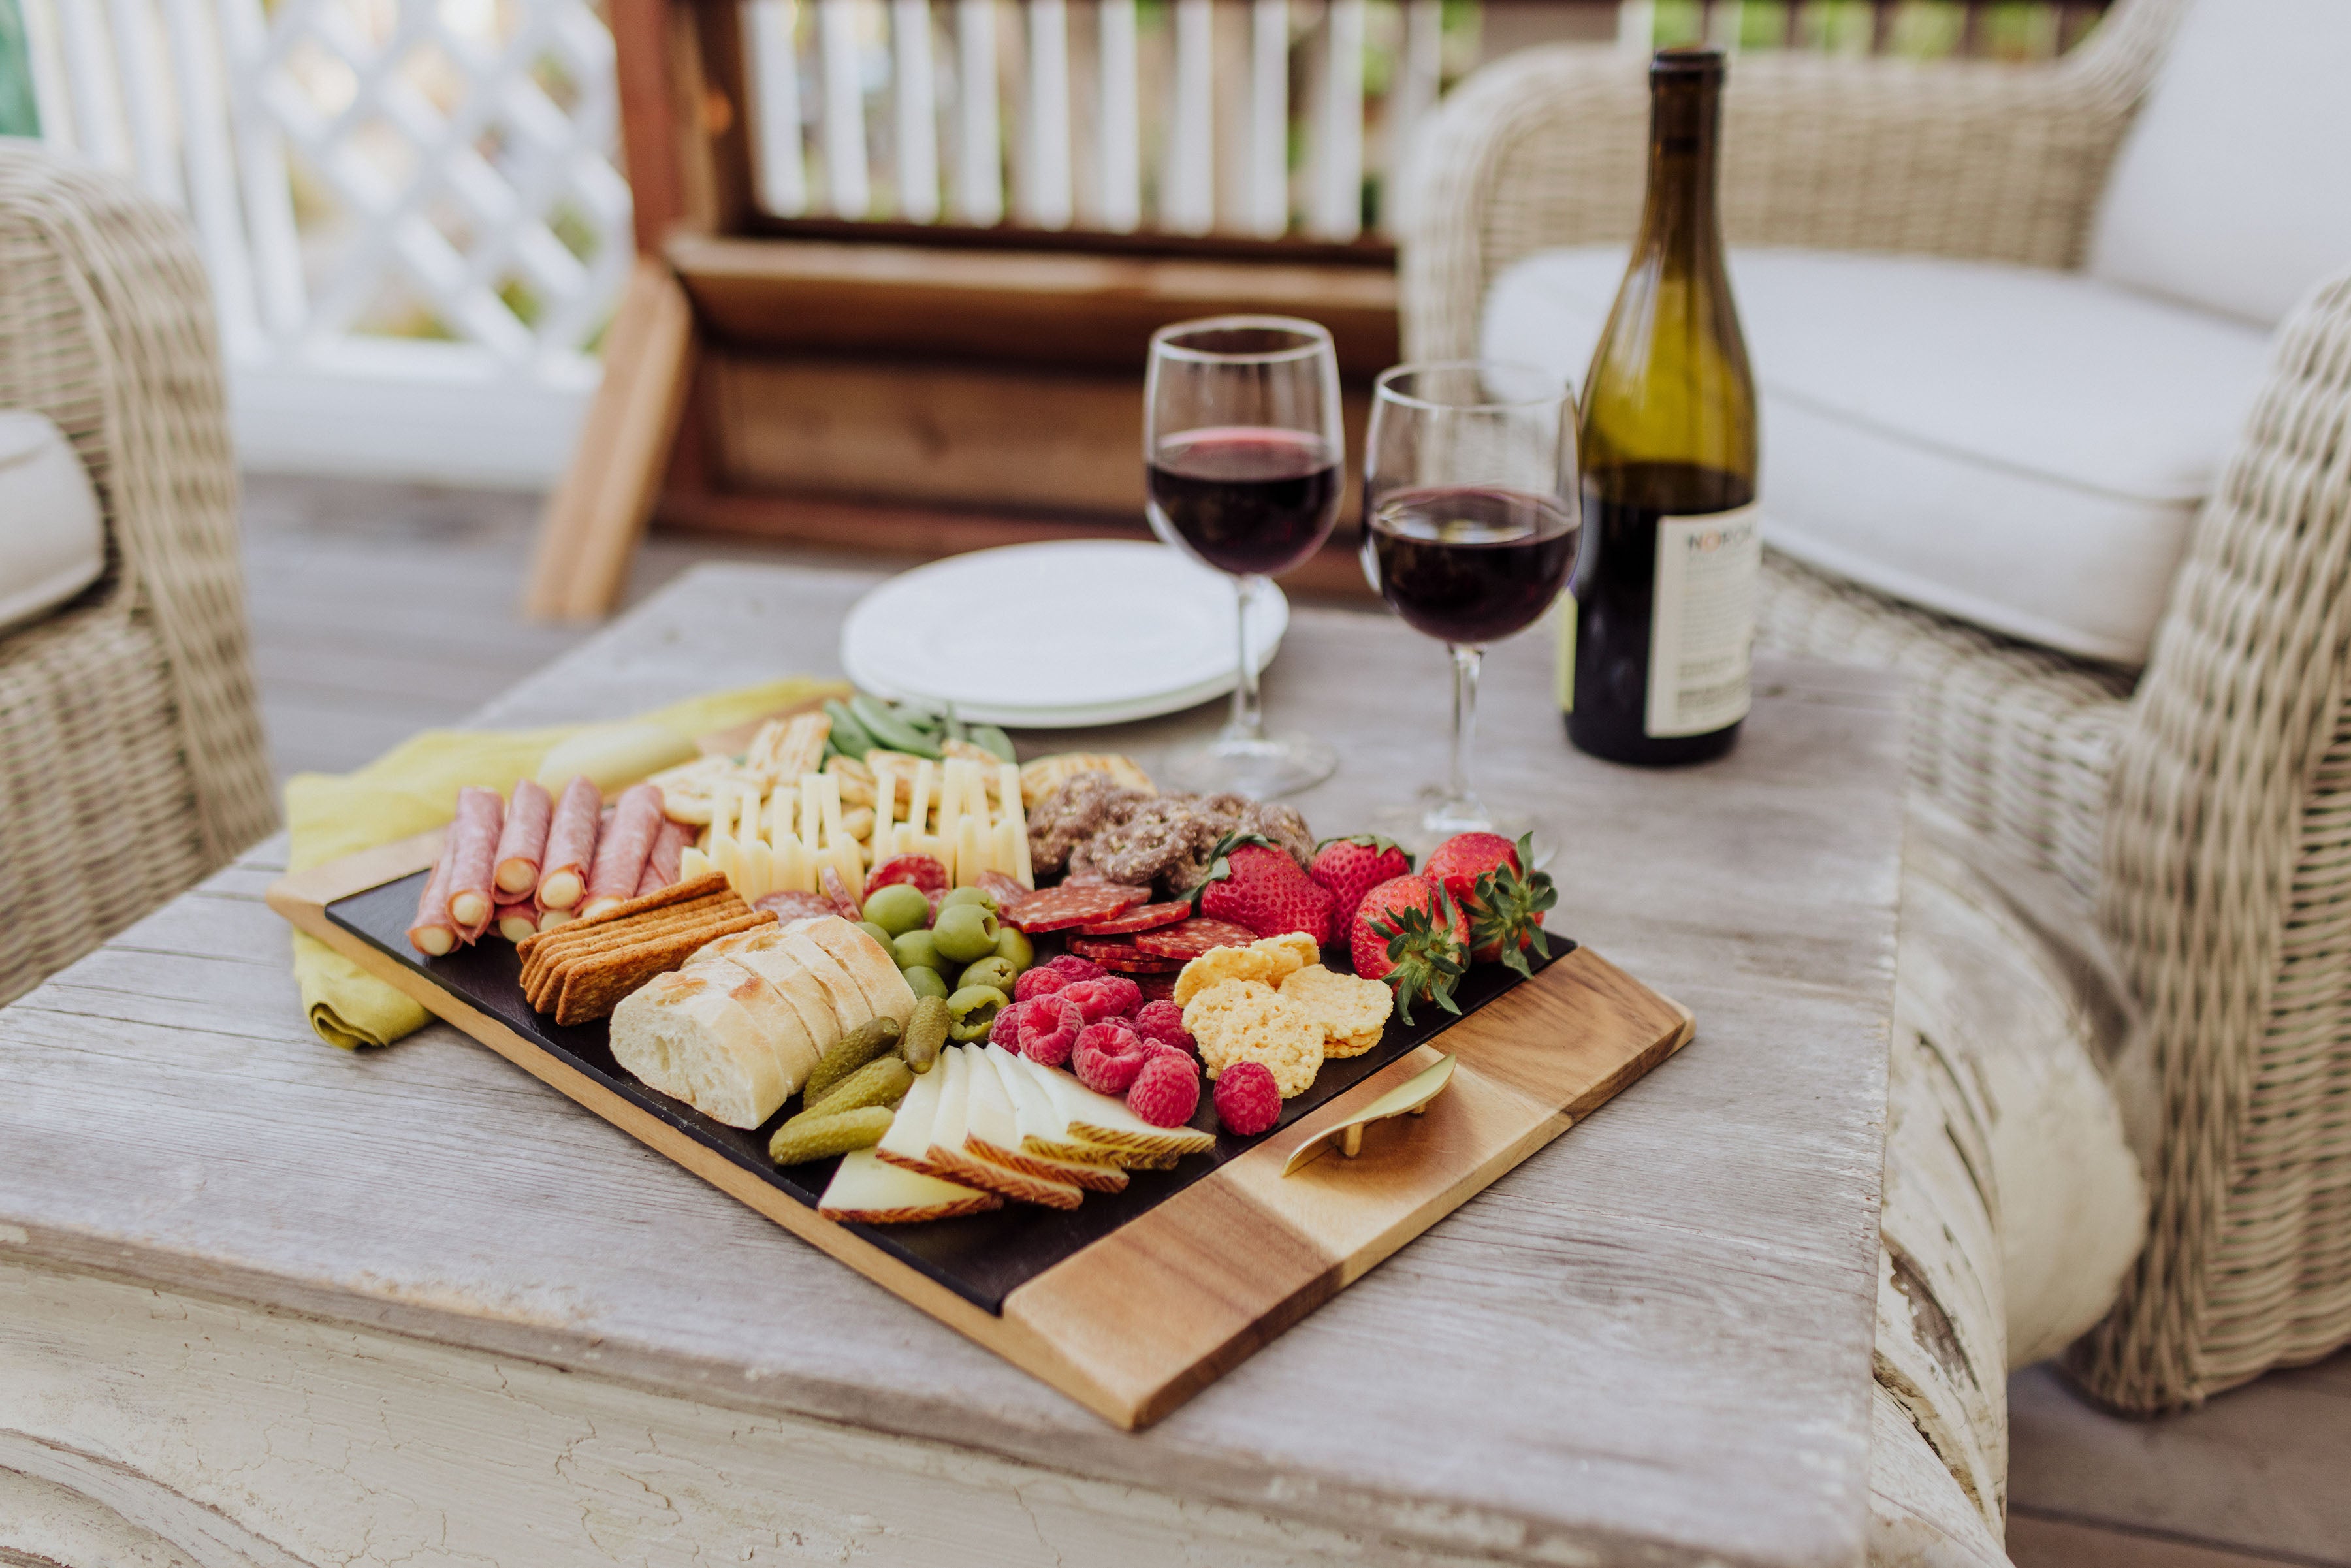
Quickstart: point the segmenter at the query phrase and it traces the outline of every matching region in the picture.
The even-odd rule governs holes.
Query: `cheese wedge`
[[[986,1160],[967,1149],[975,1050],[959,1046],[946,1050],[929,1077],[944,1076],[937,1112],[930,1130],[930,1143],[925,1155],[925,1168],[945,1177],[1000,1194],[1006,1197],[1055,1208],[1075,1208],[1082,1199],[1082,1190],[1072,1184],[1029,1175]]]
[[[689,967],[722,980],[750,1012],[777,1059],[791,1093],[805,1082],[821,1055],[797,1009],[768,977],[735,957],[711,956]]]
[[[786,930],[777,939],[776,949],[793,957],[812,976],[827,996],[843,1034],[848,1033],[877,1015],[860,987],[836,959],[806,933]]]
[[[717,940],[697,950],[685,966],[689,968],[708,959],[726,958],[764,977],[796,1011],[820,1056],[840,1041],[843,1031],[831,996],[796,955],[779,948],[784,931],[770,924]]]
[[[867,933],[837,915],[805,918],[787,923],[786,929],[804,933],[833,957],[851,977],[876,1017],[889,1017],[903,1028],[910,1019],[916,999],[893,957]]]
[[[997,1196],[887,1163],[871,1150],[857,1150],[844,1155],[819,1201],[819,1214],[829,1219],[872,1224],[893,1224],[958,1217],[999,1208],[1003,1200]]]
[[[945,1051],[930,1071],[917,1076],[895,1113],[891,1127],[874,1149],[878,1157],[903,1169],[937,1176],[929,1159],[932,1129],[935,1124],[947,1074]]]
[[[1071,1075],[1021,1057],[1019,1063],[1043,1087],[1063,1117],[1069,1135],[1111,1149],[1179,1155],[1207,1153],[1215,1147],[1215,1135],[1186,1126],[1169,1128],[1158,1127],[1132,1113],[1123,1102],[1088,1089]]]
[[[1128,1183],[1124,1172],[1107,1163],[1054,1159],[1026,1150],[1022,1123],[1010,1086],[997,1059],[1010,1056],[993,1046],[970,1050],[971,1088],[966,1104],[967,1131],[964,1148],[971,1155],[1015,1172],[1097,1191],[1123,1191]],[[1036,1092],[1022,1074],[1022,1088]]]
[[[1025,1069],[1017,1054],[992,1044],[981,1048],[984,1060],[991,1066],[1011,1108],[1018,1142],[1002,1163],[1093,1190],[1119,1191],[1128,1184],[1123,1170],[1128,1157],[1119,1152],[1068,1135],[1066,1121],[1041,1087]]]
[[[611,1046],[617,1062],[649,1086],[680,1100],[726,1125],[748,1129],[767,1122],[794,1089],[747,1003],[764,984],[748,976],[731,987],[721,974],[682,970],[660,975],[621,1001],[611,1019]]]

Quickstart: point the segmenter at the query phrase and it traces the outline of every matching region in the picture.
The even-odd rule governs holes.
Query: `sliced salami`
[[[768,894],[754,901],[753,906],[756,910],[775,913],[782,922],[828,915],[836,913],[833,903],[821,893],[793,890],[784,890]]]
[[[1133,938],[1139,951],[1147,956],[1189,961],[1217,947],[1247,946],[1257,939],[1255,933],[1246,928],[1213,918],[1196,917],[1176,925],[1144,931]]]
[[[876,866],[864,881],[868,894],[875,888],[904,883],[929,894],[943,894],[950,885],[946,869],[937,859],[927,854],[914,853],[893,856]]]
[[[1173,975],[1184,967],[1183,962],[1149,956],[1130,947],[1120,951],[1101,951],[1089,947],[1081,955],[1089,957],[1109,972],[1137,977],[1153,975]]]
[[[980,872],[975,880],[976,885],[994,897],[1000,915],[1030,895],[1030,890],[1005,873],[993,870]]]
[[[1109,920],[1093,923],[1079,928],[1081,935],[1091,936],[1126,935],[1176,924],[1191,916],[1191,906],[1187,902],[1177,901],[1145,904],[1129,910]]]
[[[1111,918],[1147,899],[1148,890],[1102,884],[1062,885],[1032,894],[1000,917],[1029,935],[1063,930]]]
[[[850,892],[838,868],[828,864],[820,869],[820,890],[830,904],[831,912],[855,923],[862,918],[861,906]]]
[[[1141,974],[1134,977],[1145,1001],[1173,998],[1177,974],[1172,971]]]

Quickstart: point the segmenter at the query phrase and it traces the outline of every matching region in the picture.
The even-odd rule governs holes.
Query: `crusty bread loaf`
[[[799,963],[817,981],[830,999],[843,1033],[852,1030],[877,1015],[862,990],[837,960],[805,932],[786,931],[777,939],[777,950]]]
[[[821,1055],[796,1008],[768,977],[738,958],[721,956],[700,961],[695,967],[719,980],[750,1011],[765,1040],[775,1052],[790,1093],[803,1084]]]
[[[838,915],[827,915],[787,923],[789,928],[804,933],[840,963],[861,989],[875,1016],[891,1018],[903,1028],[911,1017],[916,998],[893,959],[868,933]]]
[[[684,1101],[726,1125],[753,1129],[768,1119],[797,1085],[787,1082],[777,1051],[765,1037],[747,1002],[755,1004],[764,982],[747,975],[731,986],[721,970],[683,970],[661,974],[622,1000],[611,1019],[611,1044],[617,1063],[655,1090]]]

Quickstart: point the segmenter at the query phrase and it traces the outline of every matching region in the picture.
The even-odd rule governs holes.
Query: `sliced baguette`
[[[967,1148],[993,1162],[1032,1175],[1066,1182],[1092,1191],[1123,1191],[1129,1182],[1113,1152],[1067,1138],[1065,1123],[1041,1088],[1019,1066],[1018,1057],[992,1043],[980,1051],[975,1067],[976,1084],[984,1067],[1004,1108],[1004,1117],[970,1115]]]
[[[1215,1147],[1215,1135],[1186,1126],[1158,1127],[1132,1113],[1123,1102],[1090,1090],[1070,1074],[1020,1057],[1019,1065],[1044,1088],[1064,1119],[1068,1136],[1106,1148],[1144,1154],[1192,1155],[1207,1153]]]
[[[819,1202],[819,1215],[830,1219],[873,1224],[890,1224],[952,1218],[1000,1208],[1000,1197],[885,1162],[872,1149],[854,1151],[843,1156]]]
[[[984,1159],[967,1148],[977,1051],[957,1045],[944,1051],[929,1078],[945,1074],[935,1117],[930,1129],[930,1143],[925,1155],[925,1168],[948,1179],[995,1192],[1006,1197],[1055,1208],[1075,1208],[1082,1199],[1082,1190],[1071,1183],[1034,1176]]]
[[[831,997],[797,955],[781,947],[785,934],[781,927],[770,926],[716,941],[696,953],[688,967],[711,959],[726,959],[764,977],[796,1010],[820,1056],[837,1044],[843,1031]]]
[[[911,1017],[916,998],[893,957],[866,932],[837,915],[789,922],[789,926],[807,935],[841,964],[863,993],[875,1016],[891,1018],[903,1028]]]
[[[799,1011],[767,977],[735,958],[720,956],[701,960],[692,967],[723,981],[732,994],[750,1011],[777,1058],[787,1084],[787,1093],[795,1092],[805,1083],[820,1056]]]
[[[661,974],[623,999],[611,1019],[610,1042],[617,1063],[653,1088],[683,1101],[725,1124],[748,1130],[771,1117],[790,1092],[778,1057],[737,989],[747,992],[751,977],[732,988],[717,974],[682,970]]]
[[[792,956],[813,977],[827,997],[843,1035],[852,1031],[876,1015],[864,994],[839,962],[804,932],[787,931],[778,938],[776,950]]]

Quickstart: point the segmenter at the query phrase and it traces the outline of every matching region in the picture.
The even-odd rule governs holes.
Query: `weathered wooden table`
[[[1619,770],[1572,752],[1547,702],[1549,648],[1540,635],[1498,649],[1488,668],[1483,750],[1489,783],[1536,796],[1567,830],[1555,923],[1696,1010],[1698,1036],[1680,1055],[1146,1433],[1125,1436],[718,1194],[445,1027],[361,1057],[319,1045],[298,1018],[282,926],[260,903],[282,850],[267,843],[0,1015],[0,1557],[237,1563],[851,1561],[916,1564],[1859,1563],[1866,1514],[1871,1342],[1900,798],[1900,737],[1889,685],[1830,666],[1767,664],[1750,734],[1726,763],[1672,774]],[[698,572],[484,711],[497,724],[609,716],[788,670],[831,670],[839,614],[871,579],[730,568]],[[1267,685],[1271,711],[1341,743],[1342,773],[1299,803],[1327,831],[1422,781],[1441,759],[1442,652],[1386,619],[1301,612]],[[1217,716],[1199,711],[1113,737],[1144,756]]]

